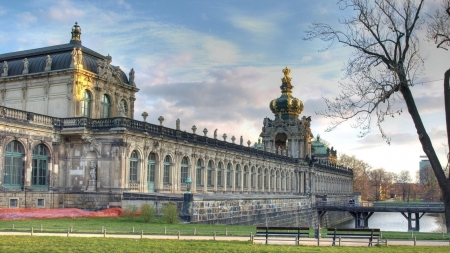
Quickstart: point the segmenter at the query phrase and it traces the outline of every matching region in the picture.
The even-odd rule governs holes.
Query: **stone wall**
[[[14,192],[5,192],[0,195],[0,208],[76,208],[92,210],[98,210],[110,207],[121,206],[121,194],[105,193],[91,193],[87,192],[73,193],[47,192],[31,192],[18,191]],[[16,204],[13,206],[10,204]]]
[[[190,219],[192,223],[221,224],[256,225],[283,226],[283,225],[296,226],[304,226],[313,227],[317,226],[318,218],[316,210],[311,204],[309,197],[292,195],[290,196],[273,196],[265,198],[263,197],[226,199],[220,198],[199,198],[194,196],[194,200],[191,204],[190,211]],[[350,215],[344,212],[328,212],[322,219],[321,226],[325,225],[329,226],[351,219]],[[336,198],[331,198],[334,200],[346,198],[344,196]]]

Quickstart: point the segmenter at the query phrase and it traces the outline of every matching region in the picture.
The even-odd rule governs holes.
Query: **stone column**
[[[217,169],[218,168],[217,161],[216,161],[213,166],[212,169],[213,169],[212,174],[213,180],[212,178],[213,183],[212,181],[214,188],[213,186],[214,192],[217,192],[217,176],[218,172]]]
[[[202,166],[203,174],[203,191],[204,193],[208,192],[207,176],[208,169],[207,166]],[[207,164],[206,161],[205,159],[205,164]]]

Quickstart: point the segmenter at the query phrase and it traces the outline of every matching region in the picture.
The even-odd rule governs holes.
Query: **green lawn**
[[[68,228],[72,228],[72,233],[102,233],[102,228],[106,229],[107,233],[127,234],[131,234],[134,226],[134,234],[140,234],[142,229],[145,234],[164,234],[165,229],[167,234],[176,235],[179,230],[181,235],[193,235],[195,230],[197,235],[212,235],[215,231],[218,236],[225,235],[226,231],[229,236],[250,236],[250,233],[255,234],[255,226],[221,225],[199,224],[189,224],[185,223],[171,224],[166,224],[157,218],[153,223],[145,223],[138,217],[135,221],[130,221],[124,218],[72,218],[50,219],[12,220],[0,220],[0,231],[11,231],[14,223],[14,231],[30,231],[32,226],[35,233],[39,233],[42,227],[42,232],[57,232],[66,233]],[[450,240],[450,234],[419,232],[414,232],[413,236],[420,240]],[[394,239],[408,239],[412,240],[411,232],[395,232],[383,231],[383,238]],[[314,229],[310,229],[310,237],[314,237]],[[324,228],[322,231],[323,237],[327,234]]]
[[[121,252],[196,252],[351,252],[403,252],[431,252],[436,253],[449,251],[449,247],[425,247],[403,246],[375,247],[334,247],[294,246],[272,245],[253,245],[249,242],[221,241],[192,241],[138,239],[104,238],[47,237],[15,236],[2,236],[0,239],[0,252],[5,253],[11,252],[15,253],[22,252],[62,252],[66,253],[75,252],[97,252],[102,253],[106,252],[110,253]]]
[[[32,226],[35,232],[40,232],[41,224],[44,232],[67,232],[67,228],[72,228],[72,233],[101,233],[103,227],[109,233],[122,233],[120,234],[132,233],[134,227],[135,234],[140,234],[141,230],[146,234],[164,234],[165,229],[167,234],[177,234],[179,230],[182,235],[192,235],[195,229],[197,235],[210,235],[215,232],[218,235],[225,235],[227,230],[228,235],[243,236],[250,236],[251,232],[255,233],[255,226],[220,225],[198,224],[189,224],[185,223],[171,224],[166,224],[157,218],[153,223],[144,223],[139,217],[134,221],[130,221],[124,218],[63,218],[59,219],[43,219],[21,220],[0,220],[0,231],[11,231],[14,224],[14,231],[30,231]]]

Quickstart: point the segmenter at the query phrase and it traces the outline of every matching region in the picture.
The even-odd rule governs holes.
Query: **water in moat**
[[[370,228],[379,228],[383,231],[408,231],[408,224],[407,219],[403,217],[401,213],[393,212],[375,212],[369,219],[368,224]],[[426,213],[420,220],[420,232],[445,232],[445,225],[443,220],[441,214],[429,213],[431,214]],[[346,228],[354,228],[354,219],[349,221],[345,222],[338,225],[335,227]]]

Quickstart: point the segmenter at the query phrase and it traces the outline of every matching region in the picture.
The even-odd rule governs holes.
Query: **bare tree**
[[[447,50],[450,45],[450,0],[444,0],[441,7],[434,14],[430,16],[430,21],[427,28],[427,38],[434,41],[437,46],[437,48],[441,48]],[[450,147],[450,103],[446,102],[450,100],[450,69],[444,73],[444,101],[446,101],[444,104],[446,120],[447,130],[447,147]],[[450,153],[447,153],[447,164],[446,169],[447,171],[450,161]]]
[[[361,193],[361,199],[366,200],[369,198],[371,190],[371,184],[369,181],[368,174],[372,167],[367,163],[363,161],[358,159],[354,156],[349,156],[345,154],[341,154],[337,162],[340,166],[348,167],[353,169],[353,182],[354,180],[353,187],[354,191],[357,191]]]
[[[424,167],[419,170],[419,180],[420,184],[423,188],[424,200],[429,201],[437,201],[440,199],[440,195],[438,183],[435,175],[434,174],[430,165],[425,165]]]
[[[407,192],[408,194],[408,201],[409,199],[409,188],[410,190],[409,184],[412,179],[408,170],[403,170],[398,174],[397,179],[401,181],[402,182],[398,182],[401,183],[402,189],[402,200],[405,201]]]
[[[354,127],[362,129],[360,136],[367,134],[370,130],[372,115],[376,114],[376,123],[383,138],[390,144],[390,139],[386,135],[381,126],[386,116],[393,116],[397,113],[402,113],[401,109],[395,110],[393,106],[397,99],[403,99],[417,131],[418,137],[424,151],[428,157],[443,194],[447,231],[450,232],[450,182],[445,176],[429,136],[424,126],[411,91],[415,79],[423,69],[423,60],[419,53],[419,40],[416,35],[416,31],[424,21],[419,16],[423,6],[424,0],[380,0],[376,1],[358,0],[342,0],[338,2],[341,9],[351,8],[356,15],[340,20],[343,30],[337,30],[324,23],[312,23],[304,38],[310,40],[318,38],[329,43],[325,49],[331,46],[335,42],[351,47],[354,51],[344,68],[346,79],[349,81],[340,84],[342,92],[334,99],[325,99],[328,109],[319,113],[336,120],[329,130],[350,119],[355,119]]]

